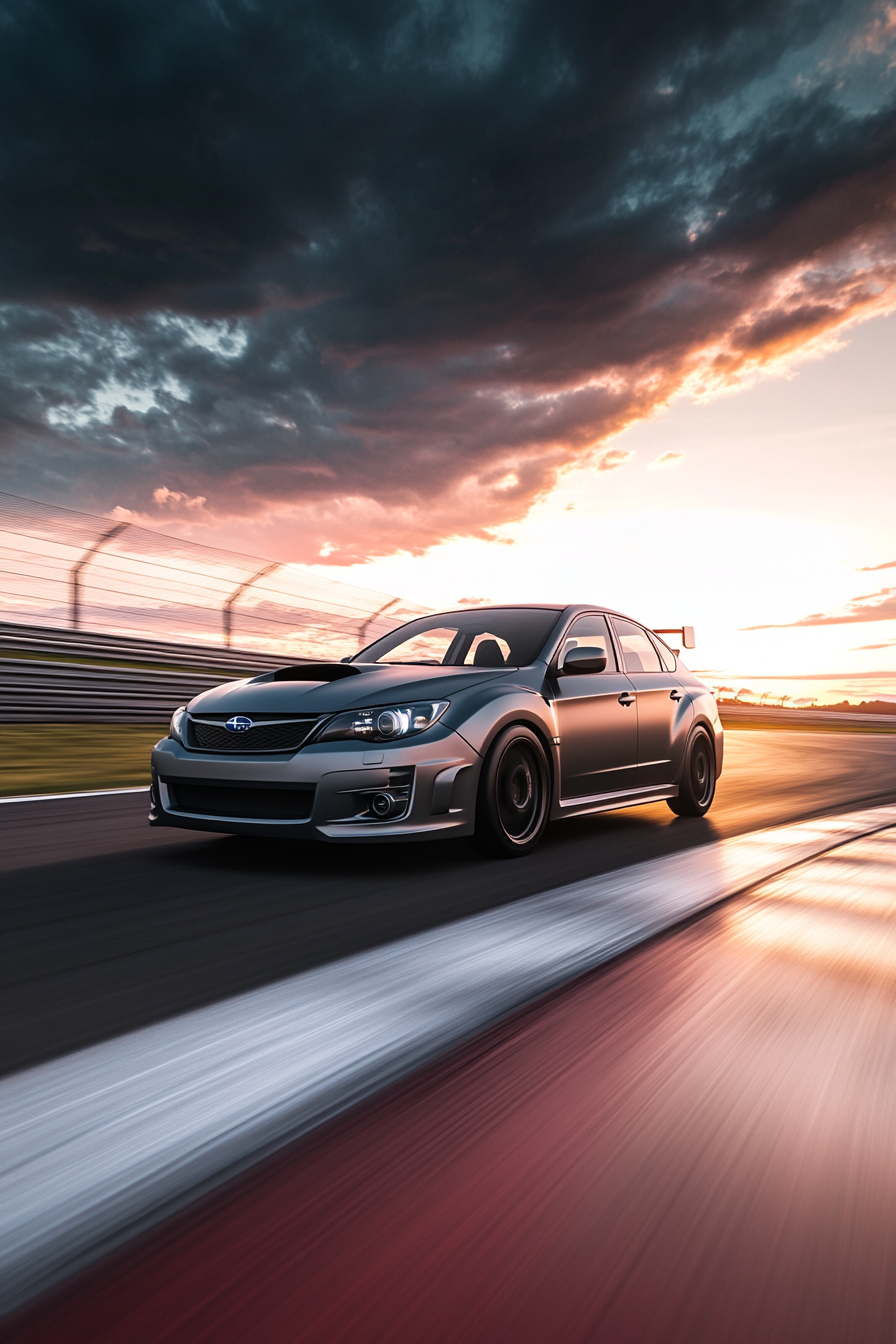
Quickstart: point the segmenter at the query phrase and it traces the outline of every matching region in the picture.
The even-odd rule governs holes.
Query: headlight
[[[187,713],[186,706],[182,706],[175,710],[171,718],[169,728],[169,736],[184,745],[184,739],[183,735],[186,723]]]
[[[338,715],[325,726],[316,738],[319,742],[352,739],[377,742],[391,741],[419,734],[431,727],[442,715],[449,705],[449,701],[437,701],[357,710]]]

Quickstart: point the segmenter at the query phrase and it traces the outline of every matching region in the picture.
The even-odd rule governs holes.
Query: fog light
[[[404,803],[399,801],[391,793],[384,792],[375,794],[370,803],[370,810],[379,818],[384,819],[390,817],[403,808]]]

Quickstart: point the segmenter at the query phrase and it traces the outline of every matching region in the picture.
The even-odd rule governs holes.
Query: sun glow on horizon
[[[793,625],[811,613],[845,611],[858,596],[890,589],[886,568],[872,578],[868,571],[896,559],[891,503],[896,496],[896,415],[883,374],[896,365],[896,316],[858,327],[848,344],[779,378],[701,404],[682,397],[669,410],[612,438],[616,469],[573,468],[522,522],[495,528],[493,541],[462,538],[444,541],[421,556],[402,554],[327,572],[393,591],[430,606],[454,606],[467,593],[481,593],[488,601],[598,601],[659,625],[695,624],[699,640],[692,662],[712,683],[750,687],[757,698],[770,688],[795,700],[840,701],[896,697],[896,620],[801,627]]]

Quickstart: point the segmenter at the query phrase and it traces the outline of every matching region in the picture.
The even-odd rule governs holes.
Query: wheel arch
[[[694,720],[689,727],[679,766],[675,778],[675,783],[680,783],[689,755],[690,746],[696,733],[701,729],[705,732],[714,748],[716,771],[716,779],[720,776],[722,767],[723,745],[723,734],[701,710],[696,715]]]
[[[518,726],[526,727],[535,734],[543,748],[549,771],[549,788],[552,806],[555,797],[556,781],[556,766],[555,749],[552,737],[543,721],[536,714],[528,715],[518,707],[498,719],[489,732],[482,746],[481,754],[484,761],[487,757],[496,740],[506,729]]]

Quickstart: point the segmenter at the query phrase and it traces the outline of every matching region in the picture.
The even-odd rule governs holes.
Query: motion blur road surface
[[[9,1344],[151,1344],[334,1343],[338,1341],[520,1341],[524,1344],[891,1344],[896,1335],[896,828],[843,845],[710,911],[525,1010],[415,1077],[291,1148],[99,1266],[9,1326]]]
[[[883,735],[746,731],[726,733],[726,762],[714,808],[705,820],[675,819],[664,804],[556,823],[531,858],[503,863],[479,859],[464,842],[394,846],[341,847],[253,841],[147,828],[145,794],[5,804],[0,807],[3,933],[0,972],[4,1074],[268,983],[338,958],[569,882],[746,831],[896,799],[896,738]]]

